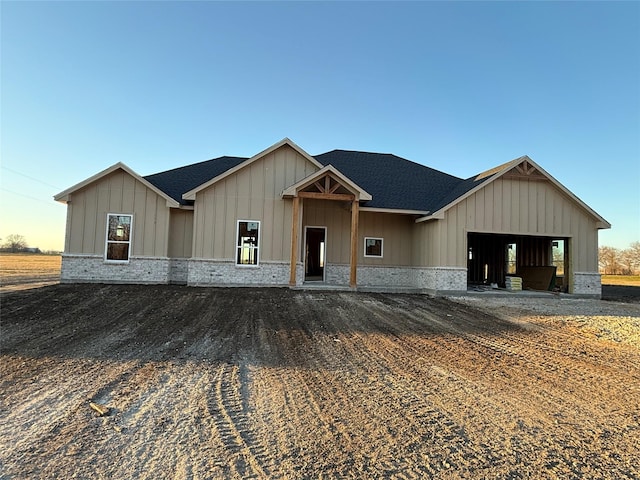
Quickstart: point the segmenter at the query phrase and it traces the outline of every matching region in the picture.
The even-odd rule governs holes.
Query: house
[[[598,231],[611,225],[526,155],[464,180],[390,154],[335,150],[314,157],[286,138],[250,158],[222,157],[142,177],[120,162],[53,197],[67,205],[66,237],[61,276],[63,282],[179,283],[196,286],[280,285],[299,286],[312,283],[366,289],[395,289],[431,293],[459,293],[476,284],[505,284],[506,277],[540,267],[555,267],[553,285],[574,294],[600,297],[601,287],[598,271]]]

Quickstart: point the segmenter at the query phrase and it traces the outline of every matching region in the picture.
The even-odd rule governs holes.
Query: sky
[[[142,176],[224,155],[250,157],[288,136],[312,156],[336,149],[392,153],[464,179],[526,154],[611,224],[611,230],[600,230],[600,244],[624,249],[640,238],[640,2],[142,2],[16,2],[0,1],[0,243],[10,234],[23,234],[29,245],[46,250],[63,250],[67,206],[52,200],[54,195],[120,161]]]

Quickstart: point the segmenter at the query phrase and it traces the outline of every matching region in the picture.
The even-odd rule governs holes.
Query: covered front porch
[[[371,196],[363,189],[351,181],[332,166],[329,165],[282,191],[282,198],[292,198],[290,269],[289,286],[299,286],[305,284],[327,284],[337,286],[345,286],[345,263],[348,267],[348,288],[353,289],[357,288],[358,246],[358,237],[360,202],[371,200]],[[348,232],[348,262],[335,262],[333,273],[328,270],[328,249],[333,248],[343,249],[346,232]],[[313,207],[314,215],[305,215],[305,205]],[[330,239],[339,239],[343,241],[335,241],[333,245]],[[344,258],[344,252],[337,256]],[[299,267],[302,263],[302,273]]]

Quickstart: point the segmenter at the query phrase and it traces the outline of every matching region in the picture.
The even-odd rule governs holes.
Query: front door
[[[324,281],[324,270],[326,254],[326,227],[305,227],[305,281]]]

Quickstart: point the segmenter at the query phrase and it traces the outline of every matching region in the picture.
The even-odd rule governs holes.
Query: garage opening
[[[505,288],[506,276],[513,276],[522,277],[523,288],[531,290],[546,290],[566,292],[569,290],[567,269],[570,264],[567,238],[499,234],[469,233],[467,238],[468,252],[468,286],[484,285]]]

